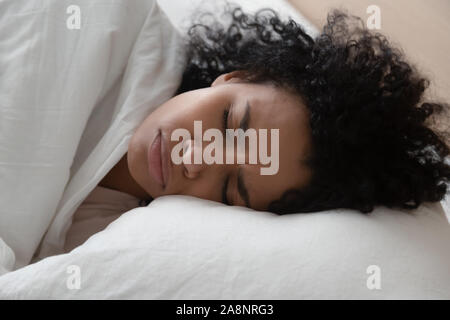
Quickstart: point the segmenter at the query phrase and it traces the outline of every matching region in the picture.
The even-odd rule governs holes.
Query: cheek
[[[180,194],[187,195],[202,199],[221,202],[221,198],[220,193],[221,184],[217,177],[215,173],[210,171],[202,177],[198,179],[191,179],[193,180],[186,179],[184,180],[183,189],[178,193]]]

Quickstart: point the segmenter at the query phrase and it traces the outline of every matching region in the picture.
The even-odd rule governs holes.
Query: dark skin
[[[108,173],[104,178],[100,181],[99,186],[124,192],[134,196],[140,199],[149,200],[153,200],[147,193],[132,177],[129,171],[127,161],[127,153],[121,159]]]
[[[146,200],[166,195],[188,195],[204,199],[222,202],[221,192],[225,177],[229,177],[226,193],[228,201],[231,205],[248,206],[257,210],[265,210],[270,202],[279,198],[289,188],[300,188],[309,182],[311,172],[302,162],[310,152],[310,128],[308,123],[307,110],[299,97],[290,91],[267,84],[254,84],[246,82],[243,71],[236,71],[220,75],[210,87],[186,92],[170,99],[149,115],[137,129],[130,141],[127,153],[98,185],[121,191]],[[223,109],[232,105],[233,115],[229,122],[229,129],[237,129],[244,115],[247,101],[251,103],[249,128],[262,129],[279,128],[279,171],[273,175],[261,175],[259,168],[268,166],[260,163],[252,164],[238,164],[236,160],[233,164],[170,164],[169,179],[167,185],[163,186],[152,178],[148,171],[147,149],[149,145],[157,135],[158,130],[162,130],[167,149],[171,150],[180,141],[170,141],[170,133],[177,128],[184,128],[190,131],[193,138],[193,120],[202,120],[202,131],[211,128],[221,128]],[[239,191],[237,179],[239,168],[243,175],[249,198],[249,203],[244,199]]]

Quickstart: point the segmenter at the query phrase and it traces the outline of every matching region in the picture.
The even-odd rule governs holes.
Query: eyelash
[[[226,129],[228,129],[228,118],[232,105],[229,105],[224,111],[222,116],[222,120],[223,132],[226,137]],[[226,193],[226,189],[224,189],[222,195],[222,202],[226,204],[226,205],[230,205],[229,201],[228,201]],[[229,176],[228,175],[224,184],[225,185],[229,184],[228,183]]]
[[[222,203],[227,204],[225,205],[230,205],[229,201],[228,201],[226,193],[226,189],[224,189],[222,195]],[[228,183],[229,177],[227,177],[225,182],[224,185],[228,185]]]

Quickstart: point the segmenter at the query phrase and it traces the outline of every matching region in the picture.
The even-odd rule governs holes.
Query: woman
[[[365,30],[362,20],[337,10],[331,12],[321,34],[314,40],[293,20],[282,21],[272,9],[263,9],[252,15],[243,13],[239,6],[226,8],[232,22],[227,28],[219,24],[195,24],[189,29],[188,64],[176,95],[147,117],[131,139],[126,156],[112,169],[99,185],[149,200],[165,195],[182,194],[282,214],[344,208],[356,209],[364,213],[371,212],[376,205],[414,209],[425,201],[440,201],[445,196],[450,175],[450,167],[445,158],[449,153],[447,130],[434,128],[431,120],[444,119],[448,104],[422,101],[422,96],[429,83],[408,64],[399,50],[391,46],[384,36]],[[248,128],[261,129],[279,128],[279,169],[276,175],[259,175],[260,164],[173,164],[168,155],[178,142],[170,139],[172,130],[183,127],[193,135],[194,120],[201,120],[203,129],[238,128],[247,117]],[[164,151],[161,170],[148,167],[148,148],[153,142]]]

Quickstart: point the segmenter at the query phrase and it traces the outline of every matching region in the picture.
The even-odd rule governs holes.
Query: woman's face
[[[244,81],[239,70],[218,77],[210,87],[186,92],[172,98],[163,104],[147,117],[135,132],[129,143],[127,157],[129,171],[136,182],[153,198],[168,195],[188,195],[223,203],[224,195],[228,204],[251,207],[256,210],[266,210],[271,201],[278,200],[287,189],[300,188],[308,184],[312,172],[301,162],[307,157],[310,150],[310,132],[306,108],[298,96],[288,91],[266,84],[252,84]],[[237,139],[235,138],[234,162],[227,164],[212,163],[208,165],[203,158],[200,164],[194,163],[192,155],[199,146],[204,151],[211,142],[202,140],[199,145],[190,144],[191,148],[186,149],[180,155],[191,159],[191,164],[186,163],[174,164],[171,155],[173,147],[181,145],[181,138],[171,141],[171,133],[177,129],[187,129],[193,142],[194,138],[194,120],[201,120],[202,136],[207,129],[215,128],[223,132],[224,112],[228,109],[228,129],[237,129],[247,119],[248,128],[256,129],[258,143],[262,138],[257,129],[267,129],[267,153],[274,158],[270,153],[271,147],[271,129],[279,129],[278,146],[278,171],[274,174],[262,175],[260,169],[271,165],[262,163],[259,155],[256,163],[249,163],[249,142],[245,143],[245,164],[237,163]],[[154,175],[149,165],[148,150],[157,137],[161,131],[161,141],[167,162],[162,164],[166,180],[163,184]],[[225,159],[226,151],[226,136],[223,135],[223,154]],[[258,154],[260,149],[258,144],[256,149]]]

